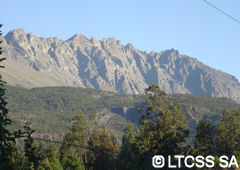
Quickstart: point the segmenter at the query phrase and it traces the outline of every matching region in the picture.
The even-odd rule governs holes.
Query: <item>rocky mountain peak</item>
[[[23,29],[19,29],[11,31],[5,36],[6,44],[4,55],[14,61],[14,63],[21,63],[29,67],[42,74],[45,74],[58,80],[66,85],[83,87],[87,87],[116,92],[130,94],[135,94],[144,93],[145,88],[152,84],[158,84],[164,90],[170,93],[190,93],[200,95],[205,95],[217,97],[226,97],[240,102],[240,88],[239,81],[231,75],[214,69],[201,63],[196,59],[181,54],[178,50],[172,49],[159,52],[152,51],[149,53],[138,50],[131,44],[123,45],[120,41],[113,38],[98,40],[93,37],[89,39],[85,35],[77,34],[65,41],[54,38],[40,38],[30,33],[26,34]]]
[[[99,40],[97,40],[93,37],[91,37],[91,40],[90,40],[93,46],[100,48],[101,48],[101,41]]]
[[[88,40],[89,39],[85,36],[81,34],[75,34],[75,35],[68,39],[67,41],[79,42]]]
[[[5,37],[6,40],[8,44],[18,45],[16,44],[20,43],[28,41],[27,40],[26,34],[24,30],[20,28],[21,29],[17,29],[9,32]]]

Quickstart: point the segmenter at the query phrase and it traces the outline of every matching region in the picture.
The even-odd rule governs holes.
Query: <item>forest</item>
[[[181,105],[170,101],[165,92],[159,89],[158,85],[153,85],[146,89],[145,100],[145,104],[146,110],[140,110],[139,128],[137,131],[132,123],[128,123],[127,127],[124,131],[121,144],[118,144],[105,127],[100,129],[97,125],[95,112],[90,112],[88,118],[82,111],[74,117],[70,130],[65,132],[62,142],[40,139],[33,136],[35,130],[31,128],[31,122],[25,122],[23,129],[12,132],[6,128],[13,122],[8,117],[8,110],[6,107],[7,102],[5,96],[4,83],[1,82],[1,136],[0,155],[1,169],[98,169],[152,169],[151,159],[155,155],[160,154],[165,156],[170,155],[203,155],[201,156],[214,155],[217,161],[219,156],[224,155],[230,156],[234,155],[239,159],[240,154],[239,135],[240,124],[238,120],[240,119],[240,110],[230,111],[224,110],[221,119],[216,125],[212,125],[210,119],[206,116],[198,122],[195,137],[192,143],[187,142],[190,134],[189,131],[188,121]],[[19,138],[23,138],[24,147],[20,151],[16,146],[17,142]]]
[[[71,130],[71,124],[73,119],[79,112],[83,112],[89,119],[91,112],[97,112],[96,120],[99,124],[99,120],[105,120],[100,126],[106,126],[110,132],[111,135],[114,134],[120,144],[123,132],[129,121],[139,128],[139,120],[140,115],[138,112],[138,107],[145,108],[144,99],[145,101],[144,95],[125,95],[103,91],[98,91],[94,89],[70,87],[49,87],[29,89],[19,87],[5,86],[6,90],[6,101],[8,102],[9,118],[14,122],[14,126],[10,126],[10,129],[16,130],[19,129],[23,129],[24,122],[28,121],[32,123],[32,127],[36,130],[35,135],[45,136],[49,138],[61,139],[66,130]],[[175,94],[173,95],[168,95],[168,99],[175,103],[179,103],[181,104],[186,115],[191,120],[189,123],[193,131],[195,131],[197,122],[207,115],[214,125],[219,120],[224,109],[231,111],[235,110],[239,108],[239,104],[231,100],[224,98],[215,98],[207,96],[199,96],[187,94]],[[111,117],[107,119],[108,116],[112,116]]]

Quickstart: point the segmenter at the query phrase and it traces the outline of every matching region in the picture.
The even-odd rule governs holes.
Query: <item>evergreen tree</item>
[[[225,155],[230,156],[234,155],[240,158],[240,142],[239,144],[240,138],[240,110],[238,110],[230,112],[226,110],[225,109],[221,119],[216,127],[215,133],[215,137],[216,153],[218,156]]]
[[[7,128],[8,125],[11,125],[12,121],[8,118],[8,110],[6,107],[7,104],[5,94],[5,90],[4,86],[5,82],[2,80],[2,76],[0,74],[0,169],[7,169],[9,170],[14,168],[13,165],[14,165],[12,161],[16,162],[16,159],[19,159],[14,156],[18,156],[20,155],[16,154],[15,147],[15,139],[21,135],[21,131],[20,130],[17,132],[11,133]],[[7,58],[0,58],[0,62],[4,61]],[[0,47],[0,56],[2,53],[2,47]],[[2,38],[1,36],[2,34],[0,30],[0,32],[0,38]],[[4,66],[0,66],[0,68],[4,68]],[[1,23],[0,25],[0,29],[2,27]],[[2,40],[0,40],[0,45],[2,42]]]
[[[85,163],[86,161],[86,149],[83,147],[75,147],[68,144],[71,144],[79,146],[85,146],[87,145],[88,127],[88,121],[86,116],[82,113],[82,112],[73,119],[72,132],[66,132],[64,138],[63,143],[60,149],[61,155],[61,162],[62,166],[65,166],[66,161],[73,156],[70,150],[77,154],[81,161]]]
[[[12,142],[12,150],[10,155],[9,156],[10,163],[8,164],[11,165],[7,168],[10,170],[10,169],[15,170],[29,169],[29,165],[27,160],[24,156],[23,154],[19,153],[19,152],[16,147],[14,142],[13,144]]]
[[[85,169],[80,158],[73,149],[72,151],[71,149],[71,153],[69,154],[68,155],[64,165],[64,169],[67,170],[83,170]]]
[[[29,163],[29,167],[34,167],[34,169],[38,169],[37,168],[40,164],[41,159],[38,153],[37,143],[36,142],[33,138],[32,135],[34,133],[34,129],[33,131],[30,126],[32,124],[28,122],[26,122],[24,128],[26,135],[26,139],[24,139],[24,150],[25,156],[27,159]]]
[[[117,162],[117,169],[125,170],[132,169],[137,169],[137,167],[134,152],[135,154],[135,150],[134,149],[136,133],[134,131],[134,127],[132,123],[128,123],[128,126],[126,130],[125,128],[125,132],[122,139],[122,145],[120,151],[118,155]]]
[[[49,161],[47,157],[43,160],[43,161],[41,165],[38,166],[37,170],[53,170],[53,169],[50,162]]]
[[[81,145],[85,145],[87,143],[88,127],[88,120],[86,116],[81,112],[81,113],[76,116],[73,121],[72,130],[72,140],[74,144]],[[78,151],[81,152],[81,150]]]
[[[88,151],[87,156],[87,160],[88,160],[87,164],[87,168],[89,169],[100,170],[104,169],[106,170],[110,169],[114,169],[114,159],[116,156],[115,149],[110,137],[110,136],[106,128],[104,127],[102,131],[94,130],[93,130],[89,140],[88,145],[91,150],[92,151]]]
[[[199,155],[201,155],[205,157],[213,154],[213,131],[212,129],[210,120],[207,118],[206,120],[202,120],[198,122],[197,129],[197,133],[195,137],[194,146],[193,151],[192,149],[192,154],[196,156]]]
[[[67,158],[70,153],[71,148],[72,148],[69,144],[73,143],[72,142],[71,133],[72,132],[66,131],[64,137],[62,146],[60,148],[60,158],[62,166],[64,166],[65,163]]]
[[[43,161],[43,163],[42,167],[47,170],[61,170],[63,169],[61,164],[60,164],[59,160],[60,154],[59,156],[58,150],[56,146],[57,145],[51,144],[46,153],[46,157]]]
[[[153,85],[146,89],[146,101],[145,103],[147,107],[146,114],[142,114],[140,122],[140,131],[136,138],[136,144],[138,151],[142,154],[150,156],[161,153],[161,155],[167,156],[168,155],[183,154],[185,148],[184,145],[189,132],[187,123],[185,115],[180,104],[173,105],[168,99],[166,93],[160,89],[157,85]]]

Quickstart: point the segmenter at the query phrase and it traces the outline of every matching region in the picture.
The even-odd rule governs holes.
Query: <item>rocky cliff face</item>
[[[214,69],[207,66],[195,59],[181,54],[176,50],[172,49],[158,53],[153,51],[150,53],[142,52],[135,48],[130,44],[124,45],[119,41],[112,38],[99,40],[93,38],[89,39],[83,35],[76,35],[65,41],[54,38],[43,38],[34,36],[30,33],[26,34],[23,29],[17,29],[9,32],[4,38],[4,56],[16,62],[30,67],[44,75],[49,76],[66,85],[92,88],[129,94],[135,94],[144,93],[145,88],[152,84],[158,84],[164,90],[171,93],[188,93],[218,97],[226,97],[240,102],[240,84],[236,78],[226,73]]]

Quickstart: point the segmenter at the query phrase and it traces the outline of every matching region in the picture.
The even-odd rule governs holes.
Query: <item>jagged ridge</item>
[[[30,33],[26,34],[23,29],[18,29],[9,32],[4,38],[4,44],[5,48],[4,55],[11,59],[29,66],[38,72],[50,76],[66,85],[82,87],[87,87],[104,90],[128,94],[136,94],[143,93],[145,88],[153,83],[157,84],[163,89],[170,93],[186,93],[211,96],[216,97],[226,97],[234,100],[240,102],[240,84],[235,77],[226,73],[214,69],[207,66],[195,59],[185,55],[181,55],[178,51],[173,49],[164,51],[158,53],[153,51],[150,53],[143,52],[135,48],[131,44],[123,45],[120,41],[113,38],[98,40],[93,38],[89,39],[83,35],[76,35],[65,41],[54,38],[43,38],[37,37]]]

